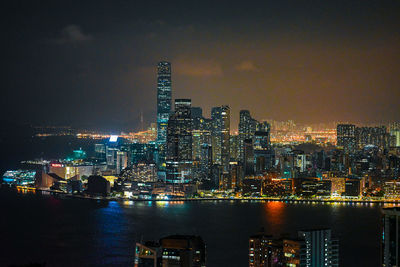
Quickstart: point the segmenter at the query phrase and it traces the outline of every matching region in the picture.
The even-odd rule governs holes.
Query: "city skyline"
[[[160,266],[202,267],[225,266],[274,267],[400,266],[400,52],[400,0],[265,1],[111,1],[107,0],[71,1],[22,1],[6,1],[3,10],[3,82],[0,100],[0,198],[2,218],[0,222],[1,250],[0,266]]]
[[[276,3],[257,3],[247,6],[232,4],[228,11],[222,3],[212,5],[208,2],[167,7],[166,12],[153,3],[126,3],[122,5],[99,1],[97,10],[107,9],[106,13],[92,12],[92,5],[85,3],[78,7],[72,3],[47,3],[47,9],[40,9],[32,3],[8,3],[8,22],[5,65],[8,66],[3,73],[6,81],[2,104],[2,120],[10,120],[22,123],[85,126],[111,129],[120,128],[139,129],[142,110],[145,123],[155,122],[156,80],[155,64],[161,60],[172,62],[173,98],[191,98],[193,106],[201,106],[208,118],[214,106],[229,105],[232,117],[231,125],[236,126],[239,121],[239,110],[248,108],[256,119],[293,120],[303,122],[343,121],[378,122],[398,121],[400,116],[396,101],[399,97],[399,63],[397,49],[399,42],[398,28],[400,20],[397,15],[400,7],[396,1],[375,2],[369,1],[302,4],[286,2]],[[72,20],[67,12],[72,12],[77,15]]]

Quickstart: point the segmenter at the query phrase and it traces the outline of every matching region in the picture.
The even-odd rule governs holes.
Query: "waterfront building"
[[[167,140],[166,163],[166,182],[179,183],[189,182],[192,177],[192,134],[193,128],[192,128],[191,105],[191,99],[175,99],[175,112],[170,117],[167,129]]]
[[[167,131],[168,122],[171,112],[171,101],[172,97],[171,78],[171,63],[164,61],[158,63],[157,68],[157,138],[156,142],[158,148],[157,163],[159,174],[159,178],[165,179],[165,166],[166,153]]]
[[[12,185],[33,186],[35,183],[37,172],[36,170],[8,170],[3,174],[2,181],[4,183]]]
[[[384,184],[384,189],[383,187],[385,194],[385,199],[400,199],[400,181],[393,180],[391,181],[386,181]]]
[[[331,181],[331,196],[336,197],[341,196],[345,191],[346,178],[336,177],[329,177],[331,178],[327,178]]]
[[[94,173],[94,165],[88,164],[76,164],[78,165],[67,163],[54,162],[50,164],[48,172],[57,174],[60,178],[66,179],[70,179],[77,176],[79,180],[80,179],[84,176],[88,177]]]
[[[383,267],[389,267],[400,266],[400,237],[399,239],[400,233],[400,208],[396,207],[392,208],[383,208],[382,213],[383,211],[383,229],[381,243],[381,262]]]
[[[347,197],[352,197],[359,198],[362,192],[361,187],[361,180],[359,179],[353,179],[347,178],[345,184],[345,192],[342,194],[345,195]]]
[[[107,196],[110,192],[110,182],[102,176],[93,175],[88,177],[87,190],[85,191],[89,194],[94,195],[98,195]]]
[[[351,124],[338,124],[337,127],[337,146],[342,147],[347,152],[353,152],[356,146],[355,125]]]

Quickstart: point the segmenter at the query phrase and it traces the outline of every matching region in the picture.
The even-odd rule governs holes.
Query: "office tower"
[[[314,267],[329,266],[339,266],[339,251],[338,240],[331,237],[331,229],[317,229],[315,230],[307,230],[299,231],[298,234],[299,239],[303,240],[302,248],[300,258],[300,266]]]
[[[349,124],[338,124],[337,127],[337,146],[343,147],[346,152],[353,152],[355,148],[356,144],[355,131],[355,125]]]
[[[231,135],[230,138],[230,144],[231,160],[239,161],[240,160],[239,151],[239,135]]]
[[[192,128],[191,105],[191,99],[175,99],[175,112],[170,117],[168,122],[167,133],[166,174],[166,181],[173,183],[182,183],[187,182],[191,179],[192,161]]]
[[[203,143],[202,140],[202,131],[193,129],[192,134],[192,157],[193,161],[200,160],[201,156],[201,148]]]
[[[384,149],[389,148],[389,142],[390,140],[389,135],[385,126],[381,126],[379,127],[356,127],[355,131],[356,143],[358,148],[361,149],[368,145],[373,145],[381,149]]]
[[[105,161],[106,159],[106,148],[105,144],[95,144],[95,149],[94,147],[95,154],[95,158],[101,162]]]
[[[128,165],[128,155],[126,151],[117,151],[116,156],[116,174],[120,174],[124,168],[125,169]]]
[[[211,180],[210,176],[211,172],[212,162],[212,149],[210,144],[208,144],[204,143],[201,147],[201,155],[199,165],[201,166],[199,166],[201,174],[201,179],[204,179]]]
[[[396,207],[392,208],[386,208],[382,209],[383,215],[383,228],[381,250],[381,256],[382,266],[385,267],[400,266],[400,245],[399,247],[400,235],[399,231],[400,225],[400,208]]]
[[[157,166],[159,171],[159,178],[165,179],[165,166],[166,150],[167,128],[169,118],[171,111],[171,100],[172,96],[171,81],[171,63],[163,61],[158,63],[157,70],[157,141],[156,141],[158,148],[157,162]]]
[[[115,169],[117,165],[117,153],[119,150],[119,149],[115,147],[111,147],[107,146],[106,149],[106,156],[107,168],[110,169]]]
[[[243,160],[244,166],[244,175],[247,176],[254,175],[254,151],[253,146],[252,139],[245,139],[243,144],[244,146],[244,162]]]
[[[202,109],[201,107],[191,107],[192,111],[193,127],[194,130],[200,130],[201,126],[203,120]]]
[[[393,122],[395,123],[390,123],[389,128],[390,135],[393,141],[392,142],[391,146],[396,147],[400,147],[400,123],[398,122]]]
[[[230,110],[229,106],[213,107],[211,112],[212,126],[212,156],[214,164],[218,164],[222,166],[222,172],[229,172],[230,150]]]
[[[257,127],[257,121],[251,117],[250,112],[247,110],[241,110],[239,116],[240,114],[239,129],[239,152],[241,161],[243,161],[244,153],[244,140],[248,139],[252,139]]]
[[[206,249],[205,244],[201,237],[199,236],[173,235],[161,239],[160,244],[162,248],[162,266],[174,266],[197,267],[206,267]]]
[[[262,122],[257,124],[256,130],[253,137],[254,163],[255,161],[255,174],[263,174],[273,166],[274,157],[274,153],[272,148],[270,145],[270,125],[266,122]]]
[[[132,144],[127,144],[128,148],[128,150],[127,150],[129,154],[130,165],[140,163],[146,162],[147,163],[154,163],[155,144],[153,143],[130,143]]]

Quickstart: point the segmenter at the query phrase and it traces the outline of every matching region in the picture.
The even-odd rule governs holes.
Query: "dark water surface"
[[[30,262],[45,262],[47,266],[132,266],[135,242],[141,240],[155,240],[170,234],[196,234],[202,236],[207,246],[207,266],[247,266],[248,238],[262,227],[272,234],[288,233],[295,234],[297,230],[305,228],[328,227],[340,238],[340,246],[341,266],[379,266],[379,248],[381,221],[381,205],[375,204],[348,205],[342,204],[305,204],[278,202],[134,202],[109,202],[99,203],[93,200],[67,199],[59,199],[47,196],[27,195],[12,193],[0,193],[0,267],[12,264],[26,264]]]

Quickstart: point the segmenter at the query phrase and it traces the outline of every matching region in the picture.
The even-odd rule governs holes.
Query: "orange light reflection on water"
[[[264,209],[266,217],[266,219],[272,223],[274,225],[279,225],[283,224],[284,220],[284,213],[285,203],[281,201],[269,201],[265,203],[264,204]]]

